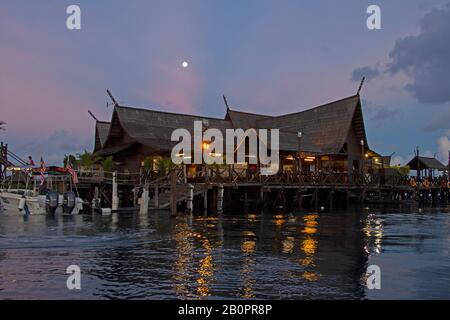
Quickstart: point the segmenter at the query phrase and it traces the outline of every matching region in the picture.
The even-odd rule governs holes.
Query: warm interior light
[[[311,158],[305,158],[304,161],[307,162],[314,162],[315,159]]]
[[[202,148],[206,150],[209,149],[210,145],[208,142],[203,142],[202,147]]]
[[[215,157],[220,157],[223,155],[220,153],[211,153],[208,155]]]
[[[285,158],[288,160],[294,160],[294,157],[291,155],[290,155]]]
[[[366,153],[365,156],[367,159],[369,156],[369,154]]]

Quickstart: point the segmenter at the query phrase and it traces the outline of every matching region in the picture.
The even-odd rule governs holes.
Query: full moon
[[[182,67],[185,68],[187,68],[189,66],[188,62],[184,61],[182,63]]]

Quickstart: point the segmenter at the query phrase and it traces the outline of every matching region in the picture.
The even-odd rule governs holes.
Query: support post
[[[119,206],[118,190],[117,177],[117,173],[115,170],[113,173],[113,179],[112,184],[113,182],[112,191],[112,210],[113,210],[117,211]]]
[[[177,210],[176,191],[176,186],[177,178],[175,170],[170,173],[170,187],[171,185],[170,194],[170,205],[171,215],[174,216],[177,214]]]
[[[207,189],[204,193],[204,199],[203,197],[204,203],[203,205],[205,212],[208,210],[208,193]]]
[[[154,188],[154,203],[155,209],[158,209],[159,207],[159,188],[157,184],[156,184]]]
[[[223,210],[223,204],[224,188],[223,184],[220,184],[218,188],[217,206],[217,210],[218,212],[222,212]]]
[[[140,214],[148,214],[149,202],[149,192],[148,188],[144,187],[141,200],[140,207]]]
[[[192,213],[193,211],[193,207],[194,189],[194,185],[190,184],[188,184],[187,187],[187,209],[188,213]]]

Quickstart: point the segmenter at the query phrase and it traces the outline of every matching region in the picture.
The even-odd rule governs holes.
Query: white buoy
[[[323,207],[320,207],[320,210],[323,211],[325,210],[325,207],[321,206]]]
[[[111,215],[111,208],[101,208],[101,214],[104,215]]]

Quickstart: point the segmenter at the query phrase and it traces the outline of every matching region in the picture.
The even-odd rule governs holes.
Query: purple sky
[[[121,104],[171,111],[222,117],[226,111],[220,96],[224,93],[234,109],[275,115],[297,111],[355,94],[362,74],[369,78],[362,91],[364,113],[370,147],[384,154],[396,153],[396,162],[404,162],[418,144],[425,155],[436,155],[446,161],[446,153],[450,146],[450,40],[450,9],[448,0],[370,1],[355,0],[291,1],[205,1],[38,1],[2,0],[0,4],[0,120],[7,122],[6,131],[0,131],[0,139],[9,143],[11,150],[23,156],[30,154],[37,160],[42,155],[47,163],[60,164],[64,154],[92,150],[94,123],[87,112],[88,108],[101,120],[109,120],[112,108],[106,109],[107,96],[105,90],[109,88]],[[382,30],[371,31],[366,28],[366,9],[370,3],[380,5],[382,12]],[[71,4],[80,5],[82,14],[82,30],[69,31],[66,27],[66,7]],[[182,61],[189,61],[189,68],[181,68]]]

